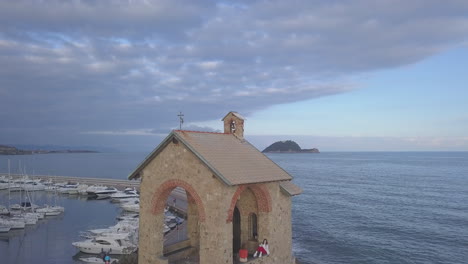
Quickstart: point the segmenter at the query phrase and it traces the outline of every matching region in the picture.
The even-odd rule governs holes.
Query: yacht
[[[23,186],[23,190],[28,191],[44,191],[46,187],[46,186],[40,183],[33,181],[27,181]]]
[[[0,205],[0,215],[9,215],[10,213],[8,209],[9,208],[4,207],[6,206]]]
[[[86,190],[88,196],[95,197],[97,196],[96,192],[102,191],[105,190],[110,187],[99,185],[93,185],[89,187]]]
[[[63,211],[64,213],[64,208],[60,206],[52,206],[46,205],[45,207],[36,209],[36,212],[43,213],[47,216],[55,216],[61,214]]]
[[[113,233],[121,233],[123,234],[134,233],[135,231],[138,227],[138,220],[137,218],[134,222],[128,221],[121,221],[116,224],[116,225],[106,228],[87,230],[93,235],[99,235]]]
[[[130,243],[127,239],[127,235],[123,233],[120,237],[116,235],[112,237],[99,236],[95,238],[82,241],[78,242],[74,242],[71,244],[84,253],[94,254],[98,254],[102,252],[102,251],[109,252],[109,254],[129,254],[135,252],[137,248],[134,244]]]
[[[23,214],[18,214],[20,215],[15,215],[10,218],[11,221],[19,222],[23,221],[25,225],[35,225],[39,219],[36,216]]]
[[[0,225],[2,226],[6,226],[11,228],[12,229],[24,229],[26,224],[25,224],[24,220],[20,219],[21,220],[12,220],[9,218],[0,218]]]
[[[138,203],[139,201],[139,197],[132,197],[134,198],[129,198],[115,199],[114,202],[123,204],[128,203],[133,203],[131,204]]]
[[[140,208],[139,201],[138,203],[134,202],[136,203],[125,203],[120,205],[122,209],[126,211],[131,212],[139,213]]]
[[[166,234],[170,231],[171,231],[171,228],[169,227],[165,224],[164,223],[163,229],[163,233]]]
[[[119,191],[115,193],[110,196],[111,199],[123,199],[130,198],[139,197],[139,195],[136,190],[137,189],[127,188],[123,191]]]
[[[79,185],[78,183],[70,183],[63,186],[64,187],[59,188],[58,192],[62,194],[74,194],[78,193],[77,189]]]
[[[112,187],[107,187],[107,188],[96,191],[95,190],[95,195],[97,195],[97,199],[104,199],[108,198],[113,194],[118,192],[118,190],[116,188]]]
[[[21,202],[21,204],[14,204],[10,206],[10,210],[21,210],[25,211],[30,210],[34,210],[38,208],[38,205],[34,204],[32,204],[29,202]]]
[[[81,194],[87,190],[88,186],[89,185],[84,184],[80,184],[77,188],[71,189],[69,192],[69,194]]]
[[[0,190],[5,190],[9,188],[10,186],[9,180],[7,178],[3,177],[1,177],[0,180]]]
[[[11,182],[9,189],[10,192],[22,191],[23,189],[23,188],[20,184],[12,183]]]
[[[87,263],[97,263],[101,264],[103,263],[103,259],[102,258],[94,257],[89,257],[85,258],[83,257],[78,259],[81,261]],[[110,263],[114,263],[114,262],[118,263],[119,260],[118,259],[110,258]]]
[[[125,214],[117,217],[115,218],[119,221],[138,220],[139,218],[139,214],[135,213],[128,213],[130,214]]]
[[[48,192],[56,192],[60,187],[52,185],[49,185],[45,187],[45,191]]]
[[[6,233],[10,231],[11,227],[2,225],[0,225],[0,233]]]

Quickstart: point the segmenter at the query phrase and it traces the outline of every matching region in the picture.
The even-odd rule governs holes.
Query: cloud
[[[347,92],[359,86],[353,77],[366,72],[414,63],[444,50],[466,43],[468,34],[468,3],[461,1],[442,2],[433,0],[401,1],[304,1],[195,1],[173,0],[141,1],[108,0],[92,1],[47,1],[20,0],[0,2],[0,120],[10,134],[28,129],[41,133],[55,129],[81,135],[88,131],[134,131],[144,127],[159,127],[167,131],[178,125],[177,113],[183,110],[189,123],[215,119],[234,109],[246,115],[272,105],[292,102]]]

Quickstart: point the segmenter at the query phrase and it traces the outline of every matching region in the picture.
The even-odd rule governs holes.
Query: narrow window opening
[[[254,213],[250,213],[249,218],[249,239],[252,240],[257,240],[258,238],[258,230],[257,215]]]

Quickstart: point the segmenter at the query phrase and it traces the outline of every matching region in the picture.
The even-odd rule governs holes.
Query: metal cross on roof
[[[183,118],[184,114],[183,116],[182,112],[179,112],[178,117],[179,117],[180,127],[180,131],[182,127],[182,125],[184,122]]]

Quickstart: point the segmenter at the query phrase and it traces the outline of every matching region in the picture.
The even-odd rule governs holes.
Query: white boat
[[[107,186],[97,185],[91,185],[93,186],[89,186],[86,190],[87,195],[90,196],[96,196],[96,192],[108,188]]]
[[[45,207],[36,209],[36,212],[43,213],[47,216],[55,216],[61,214],[63,211],[64,213],[64,208],[60,206],[50,206],[46,205]]]
[[[25,225],[35,225],[37,223],[38,219],[38,218],[32,216],[22,215],[16,215],[10,218],[11,221],[24,221]]]
[[[10,206],[10,210],[21,210],[25,211],[36,210],[39,206],[35,204],[31,204],[30,202],[21,202],[21,204],[14,204]]]
[[[64,207],[55,205],[56,206],[50,206],[51,209],[56,211],[63,212],[65,211],[65,208]]]
[[[96,191],[95,192],[96,197],[97,195],[97,199],[104,199],[108,198],[113,194],[118,192],[118,190],[116,188],[112,187],[107,187],[107,188]]]
[[[10,184],[9,191],[11,192],[22,191],[23,189],[23,187],[21,185],[17,184]]]
[[[7,178],[3,177],[1,177],[0,180],[0,190],[5,190],[9,188],[10,186],[9,180]]]
[[[22,220],[15,221],[8,218],[9,219],[6,219],[0,218],[0,225],[10,227],[12,229],[24,229],[26,224],[24,224],[26,223]]]
[[[9,209],[2,205],[0,205],[0,215],[6,215],[10,214]]]
[[[67,184],[62,187],[58,189],[58,192],[62,194],[76,194],[78,193],[78,189],[76,188],[80,185],[77,183],[75,184]]]
[[[131,213],[127,214],[116,217],[117,220],[122,221],[134,220],[138,220],[139,216],[139,214],[135,213]]]
[[[171,231],[171,227],[170,229],[166,224],[164,224],[163,231],[164,234],[169,233],[167,232]]]
[[[80,195],[84,193],[86,193],[86,191],[88,187],[88,185],[84,184],[79,184],[77,188],[69,191],[69,194],[80,194]]]
[[[134,252],[137,247],[126,239],[126,235],[122,235],[120,238],[114,237],[108,237],[100,236],[92,239],[88,239],[83,241],[78,242],[74,242],[71,244],[84,253],[94,254],[98,254],[102,252],[102,251],[109,252],[109,254],[129,254]]]
[[[26,181],[23,185],[23,190],[28,191],[41,191],[45,190],[46,186],[36,181]]]
[[[69,184],[67,183],[69,182],[60,182],[62,183],[58,183],[52,184],[55,186],[59,188],[61,188]]]
[[[136,190],[137,189],[127,188],[123,191],[119,191],[115,193],[110,196],[111,199],[123,199],[130,198],[139,197],[139,195]]]
[[[57,191],[60,187],[52,185],[49,185],[45,187],[45,191],[48,192],[53,192]]]
[[[129,203],[124,203],[126,204],[121,204],[121,208],[126,211],[131,212],[139,213],[140,207],[139,203],[135,204]]]
[[[132,198],[126,198],[120,199],[116,199],[117,202],[122,204],[129,203],[133,204],[138,203],[139,203],[139,197],[134,197]]]
[[[80,261],[87,263],[97,263],[101,264],[105,262],[103,260],[102,258],[94,257],[90,257],[86,258],[79,258]],[[110,263],[118,263],[118,259],[110,258]]]
[[[115,225],[107,228],[96,229],[88,230],[92,235],[100,235],[106,233],[121,233],[123,234],[134,233],[135,231],[138,227],[138,219],[137,219],[133,221],[123,221],[119,222]]]
[[[11,227],[7,226],[0,225],[0,233],[6,233],[10,231]]]
[[[59,211],[49,211],[44,214],[47,216],[56,216],[61,214],[61,212]]]

